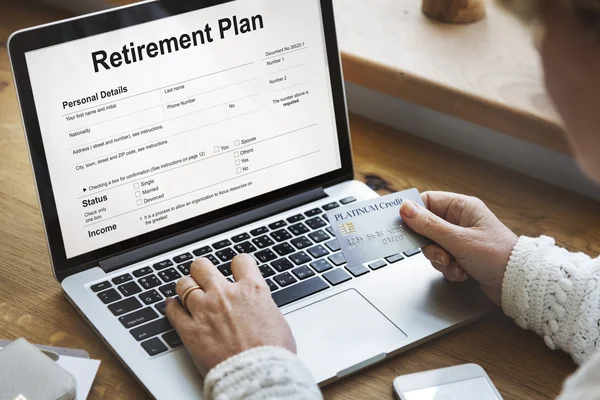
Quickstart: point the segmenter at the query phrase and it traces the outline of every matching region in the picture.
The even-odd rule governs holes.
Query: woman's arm
[[[222,399],[233,400],[275,400],[284,399],[321,400],[322,396],[317,385],[309,372],[296,355],[285,349],[276,347],[259,347],[244,352],[228,359],[211,370],[206,378],[204,386],[204,397],[208,400],[218,400]]]
[[[594,355],[599,346],[600,300],[600,259],[593,259],[581,253],[572,253],[555,245],[554,240],[548,237],[534,238],[520,237],[513,250],[504,276],[502,292],[502,306],[506,314],[513,318],[520,327],[534,331],[543,337],[547,345],[553,349],[561,349],[572,355],[576,363],[581,364]]]
[[[565,249],[555,246],[553,238],[542,237],[535,239],[524,237],[519,238],[498,220],[490,210],[478,199],[457,194],[440,192],[427,192],[422,195],[428,210],[408,201],[402,205],[401,216],[412,229],[437,243],[423,249],[424,255],[451,281],[461,281],[471,278],[478,281],[483,291],[523,328],[532,330],[543,336],[549,347],[562,349],[572,355],[575,361],[580,364],[590,358],[596,351],[600,334],[600,259],[593,259],[581,253],[570,253]]]

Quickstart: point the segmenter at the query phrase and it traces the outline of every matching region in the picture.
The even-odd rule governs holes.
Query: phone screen
[[[406,400],[499,400],[493,391],[488,382],[483,376],[477,378],[455,382],[427,388],[415,390],[403,393]]]

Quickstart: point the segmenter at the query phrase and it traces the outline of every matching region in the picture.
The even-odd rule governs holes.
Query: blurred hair
[[[543,9],[545,5],[557,1],[562,3],[575,14],[577,18],[586,29],[592,29],[600,34],[600,0],[495,0],[502,6],[527,22],[540,21],[542,20]]]

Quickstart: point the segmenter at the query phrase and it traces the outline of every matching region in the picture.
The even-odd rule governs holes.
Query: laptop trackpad
[[[317,381],[322,381],[336,375],[340,376],[353,372],[355,368],[350,368],[362,363],[367,364],[381,360],[389,349],[397,348],[396,344],[406,339],[406,335],[392,323],[376,308],[372,305],[356,290],[351,289],[285,315],[291,327],[297,343],[299,357],[306,363]]]

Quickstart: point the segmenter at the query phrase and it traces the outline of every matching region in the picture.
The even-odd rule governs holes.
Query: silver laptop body
[[[343,83],[331,0],[163,1],[142,3],[17,32],[9,39],[9,50],[54,272],[69,300],[141,384],[155,399],[201,398],[202,382],[189,356],[164,314],[164,298],[174,296],[175,282],[188,273],[191,262],[199,256],[211,258],[222,273],[233,281],[229,267],[230,258],[241,251],[253,254],[297,340],[298,353],[320,384],[328,384],[484,315],[492,306],[473,286],[448,284],[420,253],[369,262],[358,277],[347,269],[324,212],[378,195],[361,182],[354,181]]]

